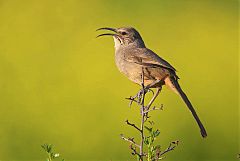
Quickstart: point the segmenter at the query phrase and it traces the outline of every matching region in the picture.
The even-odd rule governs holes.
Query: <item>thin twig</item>
[[[123,136],[125,135],[121,134],[120,137],[124,140],[129,142],[139,148],[141,146],[137,144],[134,140],[134,138],[127,138]]]
[[[142,93],[141,108],[141,118],[142,116],[141,121],[140,131],[141,129],[140,133],[141,132],[140,136],[141,135],[140,150],[140,158],[138,158],[142,161],[143,161],[143,147],[144,143],[143,145],[144,141],[144,128],[145,116],[144,112],[145,106],[144,108],[145,93],[144,78],[144,70],[142,66],[142,89],[143,93]]]
[[[158,108],[154,106],[153,108],[148,110],[144,112],[145,114],[155,110],[163,110],[163,105],[160,105],[162,106]]]
[[[128,124],[126,125],[129,125],[133,127],[139,131],[141,132],[141,129],[136,126],[137,125],[130,123],[128,120],[124,121]]]
[[[170,151],[174,150],[176,146],[177,145],[173,146],[172,147],[172,143],[170,143],[167,149],[160,153],[159,156],[161,156]]]
[[[132,103],[134,102],[138,103],[137,99],[136,101],[134,97],[130,96],[130,97],[124,99],[130,100],[129,106],[131,107]]]
[[[132,155],[136,155],[140,158],[142,158],[142,155],[137,152],[136,147],[134,147],[131,143],[130,148],[132,151]]]

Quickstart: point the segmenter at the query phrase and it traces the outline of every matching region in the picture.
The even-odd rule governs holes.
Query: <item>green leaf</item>
[[[50,153],[52,149],[52,145],[50,144],[44,144],[40,146],[48,153]]]
[[[48,153],[52,152],[52,145],[50,143],[48,146],[47,144],[47,149]]]
[[[45,145],[41,145],[42,148],[46,151]]]
[[[153,136],[155,137],[159,136],[160,132],[158,129],[157,130],[153,132]]]
[[[147,121],[151,124],[149,125],[154,125],[155,124],[154,121]]]
[[[147,146],[149,143],[149,138],[145,138],[144,141],[144,142]]]
[[[150,128],[146,126],[144,126],[146,130],[147,130],[151,133],[152,132],[152,128]]]
[[[55,159],[55,154],[53,153],[51,153],[51,158],[54,159]]]

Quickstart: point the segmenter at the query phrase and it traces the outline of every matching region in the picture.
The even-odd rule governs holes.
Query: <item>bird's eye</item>
[[[127,35],[127,33],[125,32],[120,33],[123,35]]]

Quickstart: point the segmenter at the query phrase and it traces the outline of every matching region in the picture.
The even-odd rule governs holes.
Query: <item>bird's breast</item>
[[[129,79],[135,83],[136,83],[140,84],[141,78],[141,68],[138,64],[131,62],[127,61],[126,57],[129,56],[126,53],[117,51],[115,53],[115,62],[117,67],[122,74],[123,74]]]
[[[120,50],[119,52],[118,49],[115,53],[115,62],[117,67],[121,73],[122,73],[129,79],[135,83],[140,84],[141,86],[142,80],[142,70],[144,70],[144,84],[147,85],[152,83],[157,80],[161,80],[165,78],[169,75],[169,73],[166,69],[158,67],[154,68],[150,67],[146,67],[142,68],[143,66],[134,62],[130,61],[127,61],[129,56],[131,56],[129,52],[124,52],[124,50]]]

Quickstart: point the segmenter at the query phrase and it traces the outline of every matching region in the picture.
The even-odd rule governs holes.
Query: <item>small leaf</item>
[[[154,121],[147,121],[151,124],[149,125],[154,125],[155,124]]]
[[[46,152],[46,148],[45,145],[41,145],[41,146]]]
[[[149,143],[149,138],[145,138],[144,141],[144,142],[147,146]]]
[[[154,150],[160,150],[161,146],[160,145],[156,145],[154,148]]]
[[[55,157],[55,154],[54,153],[50,153],[51,160],[52,159],[56,158]]]
[[[160,132],[161,131],[157,130],[153,132],[153,136],[155,137],[159,136]]]
[[[40,146],[48,153],[50,153],[52,149],[52,145],[50,144],[44,144]]]
[[[144,126],[146,130],[147,130],[151,133],[152,132],[152,128],[150,128],[146,126]]]

